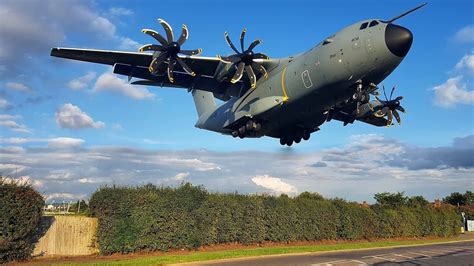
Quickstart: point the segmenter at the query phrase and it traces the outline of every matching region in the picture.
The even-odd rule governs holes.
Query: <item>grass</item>
[[[179,263],[225,259],[262,256],[268,255],[289,254],[296,253],[315,252],[334,251],[358,249],[386,247],[427,244],[452,241],[459,240],[459,238],[454,237],[452,238],[413,240],[385,241],[344,243],[298,246],[288,246],[266,247],[218,251],[194,251],[187,254],[179,255],[159,255],[155,256],[145,255],[142,257],[137,257],[130,259],[115,258],[93,261],[93,259],[89,262],[85,261],[80,263],[80,265],[160,265]],[[79,265],[77,262],[68,263],[61,262],[57,263],[53,263],[53,265]]]

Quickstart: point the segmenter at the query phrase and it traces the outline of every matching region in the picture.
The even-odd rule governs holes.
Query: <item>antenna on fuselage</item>
[[[395,17],[389,20],[383,22],[390,23],[391,23],[398,19],[407,15],[419,9],[428,4],[429,3],[424,3],[410,10],[403,13],[402,14]]]

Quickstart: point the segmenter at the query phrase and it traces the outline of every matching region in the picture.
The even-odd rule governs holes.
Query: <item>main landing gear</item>
[[[298,130],[292,134],[286,135],[281,137],[280,140],[280,144],[283,145],[291,146],[293,143],[300,143],[302,139],[306,141],[307,140],[309,140],[311,132],[307,129],[300,129]]]

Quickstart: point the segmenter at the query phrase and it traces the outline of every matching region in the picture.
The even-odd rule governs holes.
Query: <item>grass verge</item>
[[[459,237],[451,237],[453,238],[431,239],[409,240],[389,241],[391,240],[368,242],[354,242],[329,244],[298,246],[287,246],[265,247],[232,250],[214,251],[193,251],[186,254],[174,255],[145,255],[142,257],[135,257],[130,259],[114,258],[107,259],[107,258],[96,260],[92,257],[90,261],[85,260],[70,262],[64,262],[58,261],[58,263],[48,263],[48,265],[139,265],[162,265],[180,263],[226,259],[263,256],[272,255],[279,255],[312,252],[319,252],[336,251],[388,247],[417,245],[439,243],[443,242],[458,241]]]

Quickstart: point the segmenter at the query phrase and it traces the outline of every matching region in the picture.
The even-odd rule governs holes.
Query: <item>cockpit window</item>
[[[374,21],[371,21],[369,27],[371,27],[375,26],[379,24],[376,20],[372,20]]]
[[[322,45],[325,45],[333,42],[334,40],[335,35],[333,35],[327,38],[323,41]]]
[[[362,24],[361,23],[360,30],[362,30],[366,28],[367,28],[368,24],[368,22],[366,22]]]

